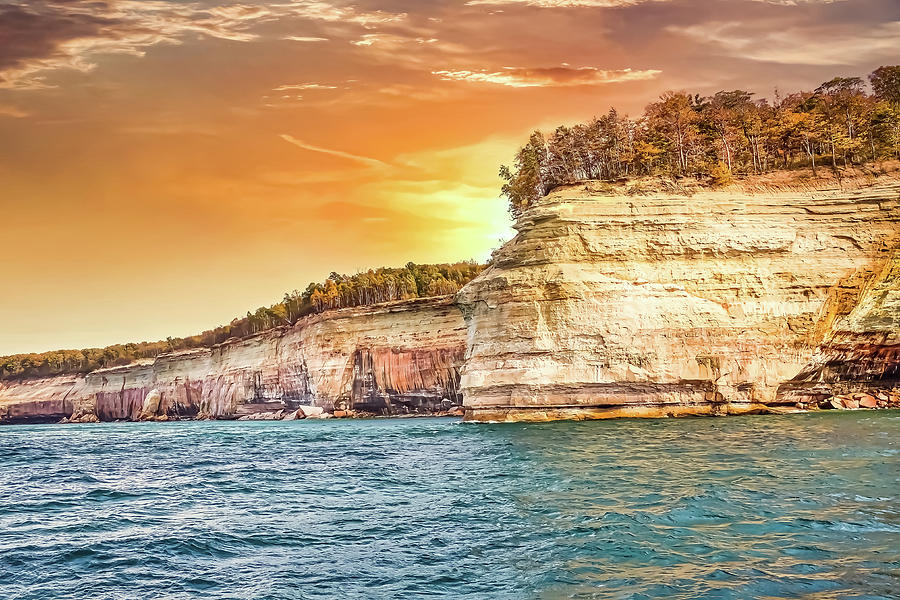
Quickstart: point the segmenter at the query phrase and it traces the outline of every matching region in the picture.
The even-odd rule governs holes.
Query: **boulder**
[[[858,402],[859,407],[864,408],[877,408],[878,402],[876,398],[870,395],[864,395]]]
[[[245,415],[238,418],[237,420],[242,421],[265,420],[281,420],[284,416],[282,410],[274,412],[258,412]]]
[[[68,422],[73,423],[99,423],[100,421],[96,414],[88,413],[75,418],[74,417]]]
[[[298,420],[305,419],[306,417],[303,411],[299,408],[294,411],[286,413],[282,420]]]
[[[298,412],[304,416],[300,418],[320,418],[324,414],[324,410],[322,407],[307,405],[302,405],[298,408]]]
[[[144,399],[138,419],[142,421],[155,419],[159,410],[160,405],[162,398],[160,391],[156,389],[153,389],[149,391]]]

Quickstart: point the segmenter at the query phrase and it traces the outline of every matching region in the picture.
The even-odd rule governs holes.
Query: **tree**
[[[878,68],[870,74],[869,79],[874,93],[877,98],[884,100],[896,108],[900,108],[900,65],[894,65],[892,66],[882,66]]]
[[[722,153],[722,159],[729,171],[733,170],[733,158],[739,146],[741,132],[740,127],[739,112],[745,104],[749,102],[752,94],[739,90],[718,92],[703,105],[703,111],[704,121],[714,136],[717,143],[721,145]]]
[[[867,94],[861,77],[836,77],[821,84],[815,91],[803,91],[783,96],[777,91],[773,102],[754,99],[753,92],[742,90],[721,91],[707,98],[682,92],[668,92],[647,106],[642,116],[634,120],[621,116],[614,109],[585,123],[560,126],[546,138],[537,130],[517,153],[512,167],[502,166],[503,194],[507,197],[511,214],[518,218],[526,209],[557,186],[589,179],[612,181],[632,175],[710,175],[713,181],[723,181],[723,168],[733,174],[764,173],[774,169],[809,165],[816,176],[822,155],[830,154],[832,168],[838,169],[839,157],[844,165],[891,156],[900,157],[900,65],[878,68],[870,77],[875,95]]]
[[[882,150],[883,155],[891,156],[900,160],[900,105],[893,105],[884,100],[876,105],[872,115],[873,140]]]
[[[863,83],[860,77],[836,77],[818,86],[815,92],[820,101],[819,106],[823,112],[826,135],[831,149],[832,167],[837,168],[836,157],[838,149],[843,154],[845,166],[847,162],[847,153],[852,151],[855,146],[855,138],[858,134],[857,120],[861,105],[861,97],[863,93]]]
[[[502,192],[509,200],[511,213],[516,219],[529,206],[548,192],[547,173],[545,172],[547,165],[547,156],[546,145],[543,135],[538,131],[534,131],[531,136],[528,143],[517,152],[513,170],[506,166],[500,166],[500,177],[506,181],[502,188]]]
[[[651,126],[663,133],[667,148],[677,165],[677,171],[681,174],[687,173],[692,151],[699,138],[698,121],[698,115],[693,106],[692,97],[683,92],[667,92],[661,96],[659,101],[648,105],[645,114]]]

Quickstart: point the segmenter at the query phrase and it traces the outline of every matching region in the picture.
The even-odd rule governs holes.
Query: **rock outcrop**
[[[460,404],[459,371],[465,350],[465,326],[461,315],[449,297],[403,301],[367,307],[343,309],[306,317],[292,327],[272,329],[247,338],[225,342],[215,347],[163,355],[154,360],[95,371],[86,375],[0,382],[0,422],[50,422],[66,418],[72,421],[165,420],[172,418],[232,418],[293,413],[302,406],[315,406],[330,412],[343,409],[372,414],[440,413]]]
[[[732,189],[685,194],[638,191],[593,182],[556,190],[522,215],[516,225],[518,235],[495,253],[493,264],[456,296],[468,325],[468,349],[462,380],[466,420],[533,420],[791,411],[830,402],[832,396],[857,392],[874,396],[899,385],[900,356],[900,180],[893,176],[843,183],[843,189]]]

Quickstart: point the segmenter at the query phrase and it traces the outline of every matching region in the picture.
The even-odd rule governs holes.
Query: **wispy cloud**
[[[330,90],[337,89],[337,86],[317,83],[305,83],[303,84],[285,84],[272,89],[275,91],[302,90]]]
[[[451,90],[444,86],[417,86],[399,83],[382,87],[377,89],[378,93],[391,98],[428,102],[447,100],[460,94]]]
[[[161,1],[143,3],[132,0],[101,2],[43,2],[39,0],[24,7],[17,5],[0,6],[0,37],[4,42],[0,47],[0,87],[18,89],[49,87],[44,78],[47,72],[58,69],[71,69],[87,72],[96,68],[95,57],[102,54],[127,54],[143,57],[146,48],[163,43],[178,43],[183,36],[191,34],[243,42],[257,38],[246,29],[248,24],[268,16],[268,11],[253,7],[233,7],[202,10],[193,4],[179,5]]]
[[[611,7],[630,6],[640,4],[651,1],[669,1],[667,0],[470,0],[465,4],[470,6],[481,5],[501,6],[504,5],[522,5],[545,8],[569,8],[592,7]]]
[[[391,165],[377,159],[358,155],[338,150],[330,149],[306,143],[287,134],[279,134],[279,137],[287,142],[305,150],[326,154],[353,161],[370,166],[386,167]]]
[[[592,67],[573,68],[565,66],[558,67],[538,68],[505,67],[499,71],[444,70],[432,72],[445,81],[458,81],[476,83],[484,83],[514,87],[571,87],[653,79],[662,72],[658,70],[635,70],[631,69],[605,70]]]
[[[89,72],[97,66],[97,57],[106,54],[127,54],[142,57],[148,48],[162,43],[179,44],[191,35],[240,42],[260,40],[259,26],[269,22],[292,18],[366,29],[405,20],[406,14],[378,10],[367,11],[351,6],[339,6],[319,0],[295,0],[209,7],[197,2],[183,2],[172,0],[69,0],[62,2],[35,0],[24,3],[0,2],[0,87],[18,89],[51,87],[46,80],[47,73],[58,69],[70,69]],[[322,36],[286,36],[290,40],[308,42],[328,41]]]
[[[465,5],[472,6],[483,5],[494,6],[515,5],[545,8],[610,8],[634,6],[654,2],[673,2],[673,0],[468,0]],[[829,4],[848,0],[751,0],[756,2],[788,6],[795,6],[807,4]]]
[[[668,30],[689,38],[696,42],[714,47],[722,54],[762,62],[819,66],[834,65],[850,65],[882,57],[887,59],[896,57],[900,49],[900,20],[866,27],[844,25],[792,26],[778,28],[773,23],[713,22],[681,27],[671,26]]]
[[[329,38],[309,36],[286,36],[281,39],[290,41],[303,42],[309,43],[318,42],[322,42],[329,41]]]
[[[355,24],[370,28],[374,26],[404,21],[407,17],[407,13],[394,13],[381,10],[368,11],[360,10],[352,6],[341,6],[334,3],[320,0],[293,0],[285,4],[274,4],[279,10],[279,14],[291,14],[313,20],[318,20],[330,22],[339,22]]]
[[[15,106],[7,105],[0,104],[0,117],[24,118],[30,116],[30,113],[22,109]]]
[[[412,37],[394,34],[378,33],[365,34],[358,39],[350,42],[352,45],[363,47],[376,45],[397,48],[407,44],[417,44],[421,45],[428,44],[434,44],[440,41],[436,38]]]

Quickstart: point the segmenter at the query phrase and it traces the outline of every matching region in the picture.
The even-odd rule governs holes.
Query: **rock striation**
[[[273,329],[243,339],[230,340],[215,347],[162,355],[153,360],[100,370],[83,375],[0,382],[0,423],[68,420],[78,422],[126,420],[166,420],[174,418],[257,418],[295,415],[298,408],[316,415],[342,410],[379,414],[431,413],[448,410],[460,404],[459,372],[465,351],[465,324],[450,296],[412,300],[331,311],[304,318],[294,326]]]
[[[737,186],[721,191],[675,189],[669,192],[634,190],[592,182],[558,189],[524,213],[515,225],[518,235],[495,253],[492,265],[456,295],[468,327],[467,355],[461,382],[467,421],[537,420],[789,411],[828,404],[837,396],[858,394],[889,399],[900,381],[900,178],[884,176],[843,182],[828,189]]]

